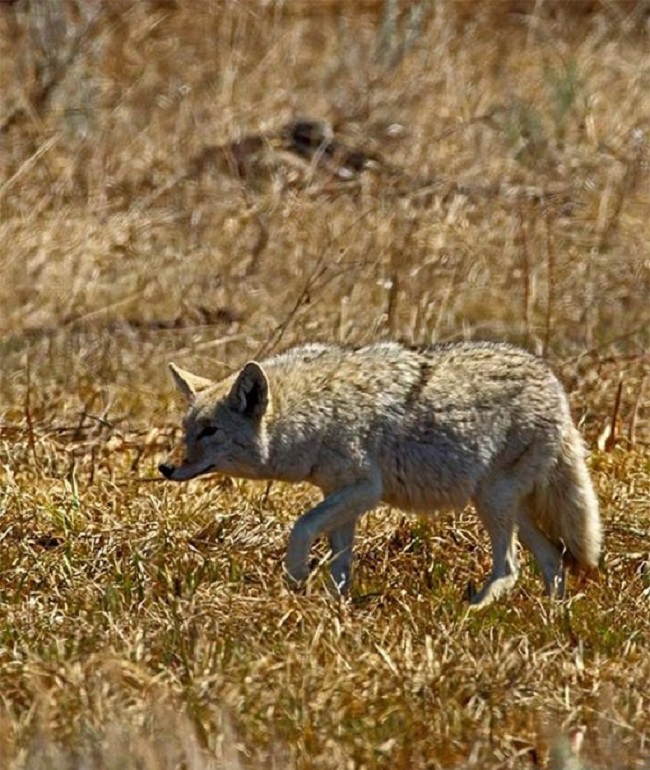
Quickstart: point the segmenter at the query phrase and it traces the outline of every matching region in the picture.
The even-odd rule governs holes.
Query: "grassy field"
[[[0,8],[0,770],[480,769],[647,770],[650,766],[650,6],[647,0],[367,2],[232,2],[169,0],[16,0]],[[606,534],[606,551],[598,578],[571,580],[569,601],[554,604],[542,596],[540,577],[528,561],[513,599],[470,615],[462,596],[489,569],[489,543],[470,508],[425,522],[385,508],[363,519],[356,549],[357,579],[351,600],[340,603],[326,594],[320,570],[304,596],[287,591],[281,569],[287,534],[294,517],[318,498],[313,488],[213,479],[175,486],[158,479],[156,466],[178,446],[182,408],[165,367],[168,361],[216,378],[250,359],[307,340],[362,342],[390,337],[414,343],[460,339],[504,339],[547,357],[568,389],[575,418],[586,438]]]

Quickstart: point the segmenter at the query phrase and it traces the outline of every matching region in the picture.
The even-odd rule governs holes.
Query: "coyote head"
[[[189,404],[189,410],[184,420],[185,436],[185,458],[180,465],[160,464],[159,469],[165,478],[176,481],[184,481],[209,472],[221,472],[228,475],[249,478],[262,478],[266,454],[264,419],[268,408],[269,396],[268,378],[262,368],[257,362],[249,362],[234,379],[230,378],[218,384],[183,370],[171,363],[170,370],[177,386]]]

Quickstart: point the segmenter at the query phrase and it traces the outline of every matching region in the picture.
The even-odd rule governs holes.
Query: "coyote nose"
[[[169,464],[159,464],[158,468],[160,472],[165,478],[170,479],[174,473],[175,467]]]

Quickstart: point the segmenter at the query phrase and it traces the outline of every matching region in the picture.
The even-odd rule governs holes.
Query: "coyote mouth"
[[[214,471],[216,467],[213,463],[203,467],[199,467],[188,465],[183,465],[177,466],[169,464],[161,464],[157,467],[160,472],[166,479],[174,481],[187,481]]]

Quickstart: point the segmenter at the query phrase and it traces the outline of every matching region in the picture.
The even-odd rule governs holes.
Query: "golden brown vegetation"
[[[20,0],[0,5],[0,689],[0,769],[215,768],[577,768],[564,741],[584,733],[583,766],[618,770],[650,767],[650,382],[650,5],[646,2],[314,2],[256,3],[108,0]],[[606,553],[599,579],[572,585],[570,601],[556,605],[541,597],[541,581],[529,565],[513,600],[469,616],[461,598],[469,577],[488,565],[487,541],[469,509],[426,524],[385,509],[366,517],[359,536],[357,584],[351,602],[336,604],[316,579],[306,595],[293,595],[283,585],[281,564],[288,526],[314,500],[314,490],[220,480],[176,487],[155,481],[155,466],[175,442],[180,409],[164,368],[168,359],[217,377],[251,357],[308,339],[362,342],[388,336],[416,343],[469,337],[512,340],[546,355],[569,388],[576,417],[587,438],[606,531]]]

